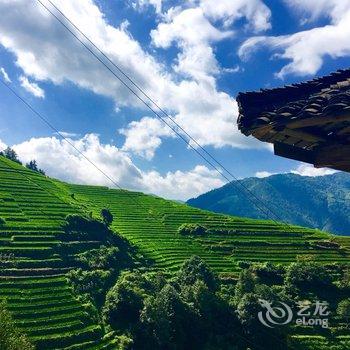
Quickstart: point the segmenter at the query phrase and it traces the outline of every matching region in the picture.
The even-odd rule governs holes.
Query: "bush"
[[[95,240],[102,240],[107,238],[107,236],[110,232],[104,223],[95,219],[86,217],[80,215],[74,214],[70,214],[66,216],[66,221],[63,227],[66,233],[73,233],[71,232],[80,233],[84,237],[88,239]]]
[[[0,226],[7,224],[6,223],[5,219],[4,219],[0,217]]]
[[[178,233],[182,235],[187,235],[200,236],[206,234],[207,230],[204,226],[197,224],[182,224],[178,229]]]
[[[68,272],[67,275],[77,295],[83,294],[87,294],[98,304],[100,304],[103,295],[110,278],[111,274],[109,271],[97,270],[89,271],[85,271],[81,269],[76,269]]]
[[[92,249],[78,255],[76,259],[83,264],[88,268],[93,269],[114,269],[118,268],[121,262],[119,261],[120,251],[117,247],[110,247],[102,246],[98,249]]]
[[[34,350],[35,348],[29,341],[26,336],[19,331],[15,326],[14,321],[10,313],[7,311],[4,303],[0,303],[0,350]]]
[[[217,284],[216,278],[210,268],[201,258],[197,256],[193,256],[193,257],[185,261],[180,270],[177,276],[177,281],[180,286],[189,285],[193,285],[197,281],[201,281],[211,290],[216,290]]]
[[[104,209],[101,210],[101,214],[102,220],[107,227],[108,227],[112,224],[113,220],[113,216],[109,209],[104,208]]]
[[[350,299],[346,299],[341,301],[340,301],[337,308],[337,315],[348,323],[350,319]]]
[[[0,153],[0,155],[4,156],[5,157],[10,160],[22,165],[21,161],[18,158],[17,154],[14,150],[9,147],[8,146],[5,150]]]

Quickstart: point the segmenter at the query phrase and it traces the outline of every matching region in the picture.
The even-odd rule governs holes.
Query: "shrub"
[[[104,209],[101,210],[101,214],[102,220],[107,227],[108,227],[112,224],[113,220],[113,216],[109,209],[104,208]]]
[[[30,162],[26,164],[26,168],[30,169],[31,170],[39,173],[43,175],[45,175],[45,172],[41,169],[38,168],[36,160],[31,160]]]
[[[177,276],[177,281],[180,286],[189,285],[193,285],[197,281],[201,281],[211,290],[215,290],[217,287],[217,283],[216,278],[210,268],[201,258],[197,256],[193,256],[193,257],[185,261],[180,270]]]
[[[103,295],[110,278],[111,274],[109,271],[97,270],[89,271],[85,271],[81,269],[76,269],[68,272],[67,275],[77,295],[82,294],[88,294],[93,300],[99,304]]]
[[[350,319],[350,299],[346,299],[341,301],[340,301],[337,308],[337,315],[348,323]]]
[[[197,224],[182,224],[178,229],[178,233],[182,235],[187,235],[200,236],[206,234],[207,230],[204,226]]]
[[[119,260],[120,250],[116,247],[110,247],[102,246],[98,249],[92,249],[78,255],[77,260],[82,263],[87,267],[93,269],[113,269],[117,268],[120,264]]]
[[[74,214],[67,215],[65,224],[63,226],[64,230],[68,233],[76,232],[82,234],[83,237],[94,240],[101,240],[107,236],[109,232],[108,228],[101,222],[95,219],[86,217],[80,215]]]
[[[22,164],[20,160],[18,158],[17,154],[14,150],[9,147],[8,146],[5,150],[0,153],[2,155],[10,160],[11,160],[19,164]]]
[[[0,350],[35,350],[34,346],[30,343],[26,336],[19,331],[15,326],[14,321],[10,313],[7,311],[4,303],[0,303]]]

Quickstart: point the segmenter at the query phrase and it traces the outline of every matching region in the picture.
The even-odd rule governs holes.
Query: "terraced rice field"
[[[350,239],[346,237],[334,237],[320,231],[266,221],[232,217],[208,212],[153,196],[95,186],[71,185],[36,174],[0,156],[0,217],[7,222],[0,226],[0,298],[5,298],[19,328],[29,335],[39,349],[116,349],[117,345],[112,338],[105,337],[102,327],[92,320],[90,310],[74,296],[64,275],[73,267],[56,252],[61,242],[62,224],[66,215],[70,213],[94,213],[97,217],[103,207],[109,208],[114,216],[113,228],[130,241],[145,257],[154,262],[156,268],[176,271],[186,258],[196,254],[201,257],[220,274],[235,277],[239,270],[237,263],[242,260],[279,262],[286,264],[296,260],[300,256],[307,256],[321,262],[338,262],[349,263],[350,251]],[[178,235],[178,227],[184,223],[199,223],[209,228],[231,230],[231,234],[212,234],[194,238]],[[69,254],[94,248],[101,244],[97,241],[69,241],[66,248]],[[295,335],[300,344],[325,343],[326,339]],[[341,248],[324,249],[314,243],[321,240],[331,240],[339,243]]]
[[[119,232],[133,244],[138,247],[145,256],[153,260],[158,267],[176,270],[182,264],[183,260],[193,255],[197,255],[203,258],[213,268],[220,273],[236,275],[238,269],[237,262],[244,260],[252,261],[289,263],[296,260],[300,255],[306,255],[315,260],[325,262],[340,262],[349,263],[350,251],[350,239],[345,237],[333,237],[320,231],[294,226],[288,226],[270,221],[248,219],[232,217],[208,212],[185,205],[140,193],[109,189],[105,187],[67,185],[74,194],[77,200],[86,205],[89,209],[97,214],[104,207],[108,207],[115,217],[113,228]],[[233,230],[232,234],[225,235],[221,234],[211,235],[195,238],[182,236],[176,232],[182,223],[198,223],[210,228]],[[341,243],[342,249],[324,249],[315,247],[314,242],[330,238]]]
[[[71,204],[69,199],[51,180],[26,169],[1,157],[0,162],[0,217],[6,220],[6,224],[0,227],[0,298],[6,299],[8,308],[12,313],[19,328],[36,344],[38,349],[114,349],[113,343],[102,339],[103,333],[101,326],[92,321],[89,309],[74,297],[65,277],[65,273],[72,268],[60,258],[55,249],[60,242],[59,237],[63,232],[61,228],[64,219],[67,214],[81,212],[79,208]],[[76,247],[87,242],[68,242]],[[99,242],[89,242],[93,246]]]

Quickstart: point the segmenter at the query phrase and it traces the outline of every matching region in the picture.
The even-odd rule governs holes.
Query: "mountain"
[[[274,175],[264,178],[247,178],[240,181],[242,185],[227,184],[222,187],[203,194],[196,198],[188,200],[187,204],[197,208],[233,215],[254,218],[267,218],[251,201],[257,202],[242,187],[246,187],[267,204],[265,205],[286,222],[309,227],[316,228],[337,234],[350,235],[350,175],[346,173],[337,173],[332,175],[313,177],[309,177],[292,174],[282,174]]]
[[[163,306],[181,305],[181,322],[170,323],[182,330],[183,320],[192,318],[200,310],[206,310],[207,300],[220,308],[209,312],[210,327],[205,322],[202,329],[212,331],[213,324],[222,321],[218,329],[229,336],[229,345],[207,347],[222,350],[232,348],[232,339],[240,339],[236,332],[232,338],[233,324],[223,331],[235,310],[227,301],[223,318],[223,297],[233,297],[232,291],[242,268],[246,268],[252,262],[289,264],[298,260],[333,263],[337,266],[336,275],[340,278],[343,263],[348,263],[350,256],[350,237],[336,237],[322,231],[269,221],[235,217],[214,213],[146,194],[99,186],[77,185],[65,183],[31,170],[0,156],[0,328],[8,330],[8,317],[4,322],[3,308],[12,316],[11,324],[40,350],[159,349],[171,348],[162,346],[153,347],[155,339],[154,332],[140,332],[146,336],[139,335],[139,330],[158,329],[147,318],[143,319],[141,310],[158,315],[165,326]],[[333,327],[343,338],[335,336],[315,339],[315,330],[309,327],[301,330],[296,328],[290,335],[297,346],[292,348],[326,350],[345,340],[341,328]],[[216,295],[215,282],[208,298],[209,289],[191,285],[193,276],[205,276],[209,287],[211,271],[215,272],[224,295],[212,303],[212,299]],[[194,298],[196,292],[206,296],[199,302],[206,306],[195,311],[188,307]],[[274,269],[270,265],[260,265],[266,276],[275,276],[279,284],[280,268]],[[173,285],[175,276],[180,276],[186,288],[180,298]],[[113,220],[107,225],[100,220],[101,209],[112,214]],[[131,327],[129,314],[136,308],[137,313]],[[140,345],[140,339],[148,341],[152,346]],[[241,350],[251,346],[245,343],[236,349]],[[0,332],[0,349],[3,342],[4,332]],[[192,256],[192,265],[182,265]],[[339,294],[330,294],[330,298],[338,300]],[[193,338],[192,323],[187,333]],[[277,347],[266,345],[260,349],[270,349]],[[139,341],[138,346],[131,344],[135,339]],[[166,319],[172,319],[173,311]],[[209,340],[216,338],[210,334]],[[182,298],[187,298],[185,305]]]

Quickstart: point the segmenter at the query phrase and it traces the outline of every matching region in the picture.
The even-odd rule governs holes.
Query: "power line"
[[[90,164],[111,182],[115,186],[120,190],[128,195],[134,203],[143,208],[155,219],[161,221],[161,219],[154,216],[152,211],[151,213],[148,208],[144,206],[131,195],[129,191],[122,188],[115,180],[99,167],[92,161],[81,151],[66,137],[53,125],[40,113],[37,111],[23,98],[7,83],[0,77],[0,82],[6,87],[29,109],[47,125],[59,136],[65,141],[79,154]],[[48,190],[47,192],[51,194]]]
[[[80,154],[91,164],[99,171],[105,176],[116,186],[121,190],[127,193],[134,202],[141,207],[144,207],[151,216],[155,219],[161,222],[160,218],[153,216],[153,212],[151,212],[138,201],[134,197],[130,196],[129,191],[126,190],[120,187],[118,183],[117,183],[96,165],[77,148],[75,147],[73,143],[58,131],[43,115],[38,112],[24,99],[13,89],[2,79],[0,77],[0,82],[5,86],[18,98],[36,115],[70,145]],[[51,195],[55,196],[60,199],[58,196],[54,195],[47,189],[35,182],[27,176],[22,172],[14,167],[10,164],[9,166],[15,171],[21,175],[28,180],[28,182],[34,183],[37,187],[50,194]],[[263,349],[262,345],[255,344],[248,338],[243,336],[238,333],[234,332],[238,337],[253,345]],[[39,210],[42,214],[46,215],[46,213],[39,208]]]
[[[122,79],[81,39],[55,14],[46,6],[45,6],[41,0],[36,0],[67,30],[102,64],[141,102],[149,109],[179,137],[195,152],[206,162],[213,168],[227,181],[229,185],[234,186],[239,190],[239,186],[258,202],[262,203],[262,207],[248,197],[249,201],[254,205],[268,218],[270,218],[270,213],[282,223],[290,227],[283,219],[270,208],[266,204],[262,199],[258,197],[233,174],[219,161],[217,160],[187,132],[163,109],[119,67],[95,44],[50,0],[47,0],[60,14],[74,28],[105,58],[145,97],[169,120],[176,125],[176,128],[174,127],[140,96]],[[209,160],[182,135],[177,129],[182,131],[199,149],[209,157],[212,161]],[[233,181],[226,176],[218,167],[220,167],[236,181]],[[272,216],[272,219],[276,224],[277,222]]]

